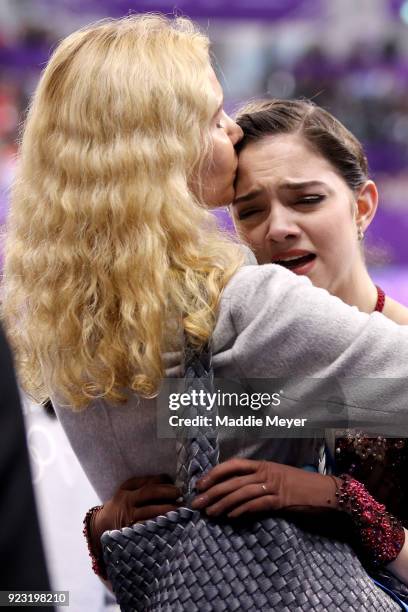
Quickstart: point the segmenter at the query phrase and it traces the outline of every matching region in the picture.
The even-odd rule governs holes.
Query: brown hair
[[[308,100],[293,100],[271,99],[252,102],[248,103],[237,112],[236,121],[243,131],[244,136],[237,146],[238,152],[251,142],[256,142],[269,135],[299,133],[333,166],[345,181],[352,191],[359,189],[368,179],[368,163],[362,145],[352,133],[347,130],[345,126],[327,111]]]

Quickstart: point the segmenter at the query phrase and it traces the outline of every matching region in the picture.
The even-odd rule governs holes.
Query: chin
[[[210,209],[215,209],[224,207],[230,205],[233,200],[233,196],[231,197],[222,197],[218,198],[206,203],[207,208]]]
[[[207,194],[206,203],[207,208],[212,209],[224,206],[231,204],[234,199],[235,193],[234,187],[232,182],[223,188],[219,188]]]

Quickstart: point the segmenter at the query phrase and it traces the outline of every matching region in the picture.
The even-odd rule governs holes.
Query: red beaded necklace
[[[383,311],[385,300],[385,294],[383,290],[378,286],[376,286],[377,292],[377,299],[374,311],[381,312]]]

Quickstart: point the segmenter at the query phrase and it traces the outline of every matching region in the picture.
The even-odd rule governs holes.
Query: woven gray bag
[[[399,610],[400,606],[373,583],[353,551],[347,544],[313,534],[282,518],[272,517],[261,520],[229,521],[215,520],[189,508],[197,479],[218,463],[218,441],[215,431],[198,429],[192,438],[184,437],[179,445],[178,466],[186,506],[151,520],[118,530],[105,532],[102,537],[107,572],[121,610],[127,612],[249,612],[339,611],[346,612],[368,610],[379,612]],[[186,392],[203,389],[207,392],[213,391],[213,376],[210,353],[192,354],[188,360],[186,375]],[[197,414],[190,405],[188,414],[193,417]]]

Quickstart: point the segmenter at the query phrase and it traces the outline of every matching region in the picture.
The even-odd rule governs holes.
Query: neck
[[[342,299],[346,303],[350,305],[355,306],[362,312],[373,313],[377,299],[377,290],[375,285],[369,275],[362,260],[351,272],[347,280],[343,281],[339,287],[334,291],[335,295]]]

